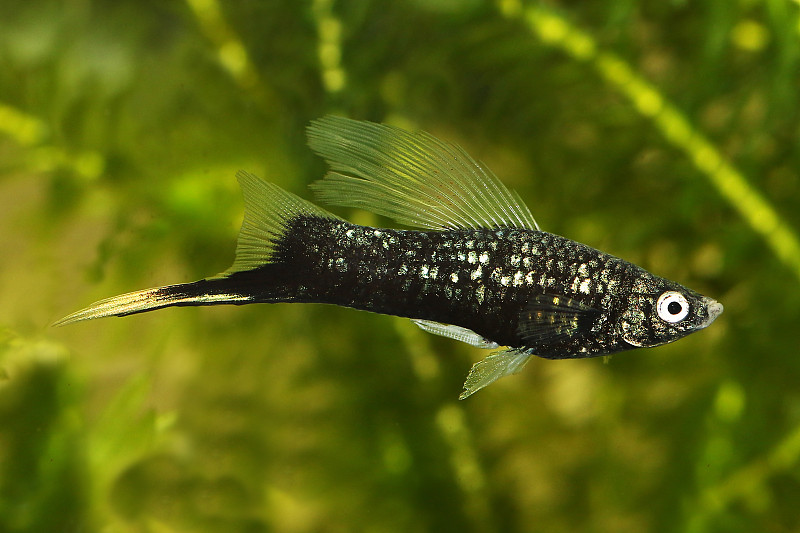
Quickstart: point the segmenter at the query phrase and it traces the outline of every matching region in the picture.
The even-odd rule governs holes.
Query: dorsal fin
[[[432,229],[453,229],[506,227],[539,229],[529,210],[517,195],[504,186],[491,172],[480,165],[458,146],[440,140],[424,132],[413,133],[391,126],[333,116],[327,116],[311,122],[307,130],[310,147],[330,164],[331,170],[324,178],[311,186],[319,199],[331,204],[359,208],[390,217],[403,224]]]

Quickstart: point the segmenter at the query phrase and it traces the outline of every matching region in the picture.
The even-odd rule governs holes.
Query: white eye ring
[[[676,323],[684,319],[689,314],[689,304],[686,298],[680,293],[673,291],[667,291],[659,296],[657,303],[657,312],[659,317],[663,320],[669,323]]]

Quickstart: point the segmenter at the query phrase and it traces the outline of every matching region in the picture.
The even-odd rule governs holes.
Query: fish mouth
[[[707,310],[708,315],[707,317],[700,326],[700,328],[704,328],[708,326],[715,321],[718,316],[723,312],[724,308],[722,304],[708,297],[704,297],[703,302]]]

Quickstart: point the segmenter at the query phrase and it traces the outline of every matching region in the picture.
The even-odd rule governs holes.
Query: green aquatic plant
[[[37,2],[0,2],[0,322],[8,333],[0,344],[0,528],[4,531],[318,531],[322,530],[443,531],[792,531],[799,528],[797,356],[799,184],[797,71],[800,67],[800,6],[795,2],[680,2],[538,3],[503,0],[244,2]],[[243,212],[234,174],[244,168],[308,200],[307,184],[323,176],[326,167],[306,149],[304,129],[309,120],[331,113],[418,130],[457,142],[521,194],[544,228],[614,253],[721,299],[727,310],[711,329],[641,357],[537,362],[464,403],[452,397],[481,350],[431,336],[406,321],[319,306],[251,306],[206,313],[185,309],[58,329],[44,328],[79,302],[222,271],[230,265]],[[363,225],[390,225],[383,217],[341,208],[334,214]]]

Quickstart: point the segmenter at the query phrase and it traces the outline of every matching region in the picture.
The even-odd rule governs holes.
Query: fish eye
[[[659,317],[663,320],[670,323],[675,323],[684,319],[689,314],[689,304],[686,298],[680,293],[673,291],[667,291],[659,296],[657,303],[657,312]]]

